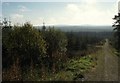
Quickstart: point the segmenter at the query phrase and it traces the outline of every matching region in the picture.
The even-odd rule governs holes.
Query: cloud
[[[14,19],[19,19],[23,18],[23,15],[17,14],[13,14],[10,16]]]
[[[24,20],[24,15],[20,14],[12,14],[11,16],[10,14],[11,20],[13,23],[22,23]]]
[[[36,16],[32,16],[32,17],[28,15],[29,16],[24,15],[23,11],[24,12],[31,11],[25,6],[21,5],[17,6],[19,7],[19,12],[15,13],[17,14],[12,14],[11,16],[15,23],[18,22],[26,22],[23,20],[27,20],[26,19],[35,25],[39,25],[43,23],[43,20],[46,24],[50,25],[55,24],[64,24],[81,25],[112,25],[113,21],[112,18],[113,18],[115,14],[117,14],[118,9],[117,8],[117,3],[114,2],[114,3],[109,5],[109,2],[98,2],[98,0],[90,0],[92,1],[84,0],[85,1],[81,0],[84,2],[78,3],[65,3],[67,4],[63,7],[60,8],[64,8],[59,11],[57,11],[57,7],[56,6],[56,11],[50,12],[50,13],[46,13],[47,12],[48,12],[48,10],[49,8],[44,11],[47,11],[45,12],[41,12],[40,10],[41,14],[39,15],[35,12],[34,12]],[[45,13],[44,16],[43,17],[42,13]],[[31,14],[33,13],[32,11]],[[28,17],[30,18],[27,18]]]
[[[26,12],[31,10],[26,7],[21,5],[19,6],[18,7],[20,12]]]
[[[83,2],[87,4],[88,5],[93,5],[97,3],[99,1],[97,0],[84,0]]]
[[[37,26],[42,25],[44,20],[44,18],[43,17],[39,17],[34,19],[30,22]]]
[[[68,11],[77,12],[79,10],[78,6],[77,6],[74,4],[68,4],[66,7],[66,8]]]
[[[87,1],[85,3],[79,4],[73,4],[75,3],[71,4],[71,3],[66,5],[65,9],[64,7],[64,13],[63,11],[60,15],[59,13],[60,16],[56,17],[52,17],[47,19],[49,24],[70,24],[85,25],[112,25],[113,22],[112,17],[113,17],[115,13],[114,6],[108,9],[102,9],[101,11],[101,8],[102,4],[99,4],[95,1],[97,0],[91,0],[94,2],[87,2],[89,0],[85,0]]]
[[[32,23],[37,26],[42,25],[43,25],[43,22],[45,22],[45,25],[50,25],[57,24],[61,23],[64,19],[60,18],[58,18],[58,20],[54,17],[50,17],[46,18],[42,17],[37,17],[39,18],[32,19],[31,23]]]

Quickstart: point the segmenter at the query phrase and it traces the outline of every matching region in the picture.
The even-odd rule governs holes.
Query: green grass
[[[91,68],[89,67],[92,67],[93,63],[93,61],[91,57],[87,56],[81,58],[77,60],[75,60],[73,59],[67,62],[66,65],[66,70],[71,71],[71,69],[74,73],[74,71],[78,71],[82,72],[87,70]]]
[[[65,69],[61,71],[54,75],[55,79],[54,77],[53,80],[72,80],[77,77],[75,76],[78,75],[83,75],[84,73],[85,72],[89,70],[90,69],[95,66],[95,61],[94,63],[93,59],[91,55],[89,56],[85,56],[81,58],[77,59],[73,59],[69,60],[66,64],[65,62]]]
[[[109,47],[110,45],[110,50],[111,54],[116,55],[119,57],[120,56],[120,52],[118,52],[118,50],[112,46],[110,44]]]
[[[115,52],[114,51],[115,55],[120,56],[120,53],[116,51]]]
[[[96,55],[95,54],[89,55],[79,58],[76,58],[68,60],[65,64],[64,62],[64,69],[61,69],[63,70],[56,72],[58,73],[53,73],[55,74],[48,72],[50,73],[46,72],[44,77],[42,79],[40,74],[39,76],[39,69],[35,69],[34,72],[35,76],[34,74],[32,78],[31,75],[31,73],[29,72],[27,73],[25,78],[27,78],[24,80],[31,80],[42,81],[40,80],[49,81],[53,80],[56,81],[60,81],[61,80],[66,81],[70,81],[71,79],[71,81],[75,79],[76,77],[77,79],[79,75],[84,75],[84,73],[88,71],[93,67],[95,66],[96,61],[94,61],[94,59]]]

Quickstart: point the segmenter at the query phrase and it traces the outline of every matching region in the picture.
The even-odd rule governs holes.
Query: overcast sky
[[[110,2],[106,1],[94,0],[82,0],[79,2],[3,2],[2,5],[2,13],[3,17],[10,18],[13,24],[18,23],[23,23],[27,21],[29,21],[34,25],[40,25],[44,22],[49,25],[112,25],[113,21],[112,18],[113,18],[116,13],[117,15],[118,9],[118,0],[113,0]]]

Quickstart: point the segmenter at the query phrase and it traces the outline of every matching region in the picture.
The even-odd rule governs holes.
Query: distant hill
[[[69,26],[65,25],[66,26],[62,25],[57,25],[59,26],[55,25],[54,28],[59,29],[63,31],[68,32],[72,31],[75,32],[111,32],[113,30],[112,26],[71,26],[67,25]],[[36,28],[40,29],[43,27],[41,26],[35,26]],[[50,26],[46,26],[46,28],[50,28],[48,27]],[[53,27],[54,26],[52,26],[49,27]]]

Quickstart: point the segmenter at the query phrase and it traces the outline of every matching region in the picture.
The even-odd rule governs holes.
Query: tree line
[[[98,44],[98,42],[104,39],[104,36],[100,34],[102,33],[78,32],[64,32],[53,27],[46,28],[45,25],[41,28],[43,29],[37,29],[31,24],[27,22],[27,23],[24,24],[20,26],[16,25],[12,26],[5,25],[2,29],[2,57],[3,75],[3,80],[24,80],[24,74],[29,71],[32,72],[35,68],[39,68],[41,79],[42,77],[46,71],[49,72],[55,73],[59,71],[63,68],[63,63],[64,63],[70,58],[74,57],[75,55],[76,54],[72,54],[74,50],[75,52],[80,51],[84,51],[84,53],[88,50],[88,46],[93,46],[97,44]],[[16,72],[14,75],[11,71]],[[86,54],[85,54],[82,56],[86,56]],[[77,56],[81,56],[83,55],[79,55]],[[90,35],[91,33],[91,37]]]

